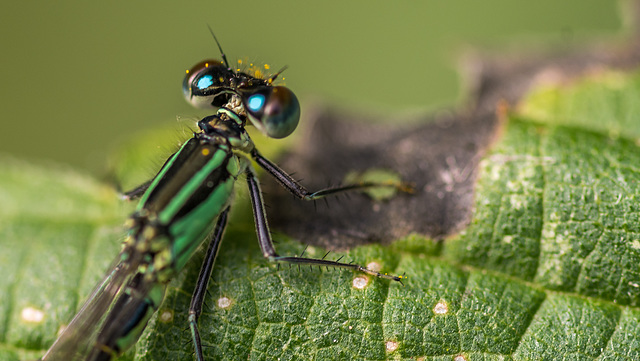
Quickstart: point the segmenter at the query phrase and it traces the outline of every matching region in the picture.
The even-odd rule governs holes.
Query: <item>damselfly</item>
[[[162,302],[167,284],[184,266],[205,240],[210,240],[192,298],[188,319],[196,360],[203,360],[202,344],[198,330],[198,319],[201,313],[205,294],[227,221],[235,183],[241,177],[246,177],[250,195],[259,244],[265,258],[274,262],[344,268],[399,282],[403,277],[385,275],[353,263],[298,257],[285,257],[277,254],[269,232],[261,190],[250,160],[254,161],[291,193],[303,200],[313,200],[344,191],[381,186],[403,187],[402,185],[365,182],[323,189],[315,192],[309,192],[289,175],[259,153],[245,129],[249,123],[271,138],[284,138],[293,132],[299,122],[300,106],[294,93],[286,87],[272,84],[282,71],[268,77],[231,69],[216,38],[222,61],[208,60],[199,63],[187,72],[183,85],[185,98],[195,106],[218,109],[215,114],[198,121],[199,131],[171,156],[152,180],[125,194],[127,198],[142,198],[128,222],[129,231],[122,250],[111,268],[67,327],[43,357],[43,361],[87,360],[92,361],[111,360],[135,344],[152,316]]]

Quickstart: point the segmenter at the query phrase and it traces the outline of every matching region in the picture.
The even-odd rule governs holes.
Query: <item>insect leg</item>
[[[215,261],[216,256],[218,252],[226,225],[229,211],[228,206],[219,216],[200,271],[195,288],[192,295],[189,311],[188,321],[195,349],[196,361],[203,361],[203,356],[201,340],[198,328],[198,320],[201,314],[204,299]]]
[[[148,189],[152,182],[152,180],[149,180],[130,190],[125,192],[121,192],[121,196],[120,194],[121,199],[126,200],[128,201],[137,199],[141,197],[144,193]]]
[[[137,199],[141,197],[145,193],[157,176],[157,174],[153,178],[147,181],[128,191],[123,192],[118,188],[118,192],[121,193],[121,198],[128,201]],[[170,165],[173,160],[174,160],[176,153],[174,153],[168,158],[160,169],[158,174],[166,167]]]
[[[252,158],[264,169],[270,174],[285,188],[294,195],[303,200],[315,200],[330,195],[355,190],[360,190],[377,187],[393,187],[404,192],[413,192],[413,188],[409,185],[405,183],[387,182],[362,182],[326,188],[313,192],[309,191],[278,166],[266,158],[261,155],[255,148],[251,153]]]
[[[318,259],[302,257],[287,257],[279,256],[276,251],[272,241],[266,217],[262,195],[257,178],[251,169],[247,169],[247,180],[250,195],[258,239],[264,257],[274,262],[285,262],[283,263],[310,265],[349,269],[378,277],[401,282],[403,277],[385,274],[370,270],[363,266],[351,263],[345,263],[322,259]]]

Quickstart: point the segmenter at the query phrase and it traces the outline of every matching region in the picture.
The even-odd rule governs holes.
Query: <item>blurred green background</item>
[[[460,56],[470,49],[498,49],[547,45],[562,47],[593,39],[606,39],[619,33],[622,24],[618,2],[597,0],[529,1],[517,0],[390,2],[362,1],[328,1],[314,2],[288,1],[121,1],[90,2],[74,1],[8,1],[3,3],[0,19],[2,45],[1,96],[3,119],[0,134],[0,151],[28,159],[49,159],[97,172],[104,170],[106,155],[116,143],[148,127],[176,124],[178,115],[186,127],[193,126],[192,120],[206,113],[189,107],[181,96],[181,82],[185,70],[204,58],[219,57],[206,24],[212,25],[230,60],[241,58],[271,65],[273,70],[288,65],[284,81],[304,102],[317,97],[331,104],[387,115],[399,109],[402,113],[431,110],[460,103],[463,96],[458,69]]]

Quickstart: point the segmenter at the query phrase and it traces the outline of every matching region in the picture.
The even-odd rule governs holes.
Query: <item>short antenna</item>
[[[223,51],[219,42],[214,33],[212,29],[209,25],[207,25],[210,31],[210,32],[214,39],[220,52],[222,59],[225,65],[228,69],[231,69],[228,63],[227,57],[226,56]]]

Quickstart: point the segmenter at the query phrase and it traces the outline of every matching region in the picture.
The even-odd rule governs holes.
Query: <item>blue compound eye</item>
[[[265,104],[265,96],[262,94],[254,94],[249,97],[248,96],[247,105],[247,109],[254,113],[256,112],[260,112]]]
[[[268,87],[264,86],[255,90],[243,98],[245,109],[250,120],[255,127],[271,138],[283,138],[288,136],[294,131],[298,124],[300,116],[300,105],[294,93],[284,86]]]
[[[229,90],[231,86],[231,79],[235,77],[235,73],[227,68],[221,61],[210,59],[199,63],[187,71],[183,83],[183,93],[186,100],[196,107],[208,109],[212,108],[216,109],[226,103],[230,97]]]
[[[196,85],[197,88],[203,90],[209,87],[214,84],[213,83],[212,76],[210,75],[204,75],[199,79],[197,80]]]

